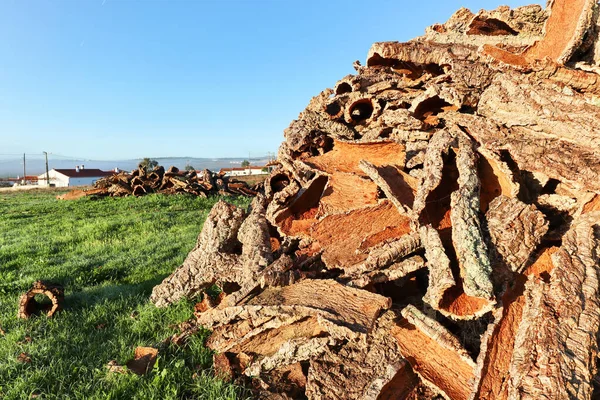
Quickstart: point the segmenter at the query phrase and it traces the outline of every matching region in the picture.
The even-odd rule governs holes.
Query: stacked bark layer
[[[131,173],[123,172],[97,180],[92,189],[82,191],[76,190],[58,198],[65,199],[71,199],[86,196],[109,196],[113,197],[138,196],[154,193],[168,194],[187,193],[204,197],[211,194],[253,196],[263,189],[261,184],[251,187],[245,182],[222,175],[215,174],[206,168],[200,175],[195,171],[179,171],[177,167],[172,166],[166,171],[160,166],[148,172],[143,168],[135,169]]]
[[[357,71],[315,97],[287,130],[278,156],[281,167],[265,182],[265,195],[257,195],[248,211],[220,202],[210,212],[195,247],[181,267],[154,289],[151,299],[158,306],[165,306],[217,284],[224,292],[218,299],[206,296],[196,307],[196,321],[173,339],[178,344],[202,326],[214,330],[207,343],[215,352],[215,370],[223,377],[247,377],[259,395],[270,398],[359,399],[448,398],[452,399],[591,398],[596,371],[597,339],[600,323],[599,291],[600,219],[600,92],[597,55],[600,48],[595,1],[554,0],[547,11],[538,6],[474,13],[462,8],[446,24],[432,26],[426,36],[407,43],[375,43],[364,66],[355,65]]]

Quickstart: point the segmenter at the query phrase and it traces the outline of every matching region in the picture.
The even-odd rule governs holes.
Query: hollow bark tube
[[[18,318],[27,319],[33,314],[39,311],[45,312],[48,317],[52,317],[57,311],[61,309],[64,298],[64,290],[62,286],[42,281],[37,281],[33,284],[32,288],[22,295],[19,302]],[[52,304],[44,306],[35,301],[35,296],[39,293],[49,298]]]

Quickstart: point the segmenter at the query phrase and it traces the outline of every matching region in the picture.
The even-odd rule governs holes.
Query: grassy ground
[[[190,318],[193,301],[184,301],[166,309],[157,309],[147,301],[152,288],[179,265],[193,246],[206,215],[216,200],[189,197],[152,195],[140,198],[58,201],[53,198],[58,192],[37,192],[0,193],[0,327],[5,333],[0,332],[0,399],[179,399],[184,398],[213,399],[231,399],[245,396],[241,389],[214,379],[210,376],[211,353],[203,345],[204,336],[194,337],[185,348],[161,345],[162,340],[177,331],[172,325]],[[41,316],[25,320],[16,319],[18,297],[37,279],[55,280],[66,288],[65,310],[51,319]],[[113,359],[122,365],[132,357],[136,346],[159,347],[158,363],[148,376],[109,373],[106,364]],[[20,362],[17,356],[25,352],[32,361]],[[237,200],[238,205],[246,205],[248,200]]]

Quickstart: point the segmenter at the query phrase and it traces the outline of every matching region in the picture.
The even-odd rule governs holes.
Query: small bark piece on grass
[[[135,352],[134,359],[127,362],[126,365],[128,369],[139,375],[144,375],[151,371],[155,364],[158,353],[158,351],[156,348],[148,347],[136,347]]]
[[[64,288],[60,285],[44,281],[36,281],[31,288],[21,296],[19,303],[18,318],[28,319],[32,315],[38,312],[46,313],[47,317],[52,317],[55,313],[61,309],[64,298]],[[50,300],[50,304],[40,304],[35,300],[35,296],[39,294],[45,296]]]

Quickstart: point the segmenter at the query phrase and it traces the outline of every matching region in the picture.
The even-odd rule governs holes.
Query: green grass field
[[[4,332],[0,331],[0,399],[233,399],[248,396],[242,389],[212,378],[210,370],[213,355],[203,345],[206,334],[195,337],[183,348],[160,343],[178,330],[174,325],[192,316],[193,300],[181,302],[166,309],[157,309],[148,300],[152,288],[177,267],[193,247],[203,222],[216,199],[206,199],[183,196],[150,195],[143,198],[55,200],[56,190],[18,193],[0,193],[0,327]],[[65,287],[65,309],[53,318],[38,316],[25,320],[16,319],[18,298],[37,279],[56,281]],[[159,347],[159,357],[154,369],[147,375],[108,373],[107,363],[113,359],[122,365],[132,357],[136,346]],[[32,362],[20,362],[17,356],[26,352]],[[238,205],[248,205],[248,199],[233,200]]]

